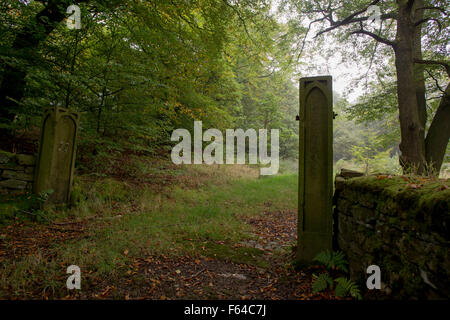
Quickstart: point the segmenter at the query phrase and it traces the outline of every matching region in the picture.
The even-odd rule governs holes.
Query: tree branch
[[[256,43],[249,33],[245,19],[242,16],[239,10],[232,5],[233,4],[228,3],[228,0],[223,0],[224,3],[234,11],[237,15],[239,19],[243,25],[245,31],[250,40],[255,44],[257,44]]]
[[[392,47],[395,47],[395,42],[391,41],[380,36],[374,33],[367,31],[363,29],[359,29],[361,30],[354,31],[350,34],[362,34],[367,35],[371,37],[377,41],[384,44],[388,45]]]
[[[430,60],[425,60],[415,59],[414,62],[418,64],[438,65],[440,65],[444,67],[446,69],[447,75],[450,79],[450,65],[449,63],[444,61]]]
[[[437,80],[432,73],[430,72],[432,71],[427,70],[426,71],[431,78],[433,79],[438,90],[444,93],[444,90],[439,84],[438,78]]]
[[[331,20],[331,26],[317,33],[315,37],[317,37],[322,34],[330,31],[342,26],[354,23],[361,22],[368,20],[371,17],[363,17],[355,18],[359,15],[367,11],[369,7],[375,5],[381,1],[379,0],[373,0],[369,5],[362,9],[352,14],[340,21],[335,22]],[[395,12],[388,12],[390,13],[382,14],[380,17],[381,20],[393,19],[397,19],[397,16]]]
[[[419,10],[436,10],[440,11],[446,15],[447,15],[447,11],[444,8],[431,6],[427,6],[425,7],[417,8],[416,11]]]
[[[441,22],[437,19],[429,17],[430,18],[425,18],[415,23],[415,26],[418,26],[429,21],[435,21],[438,25],[439,31],[440,33],[442,29],[442,25]]]
[[[356,18],[349,20],[344,20],[337,22],[335,22],[332,26],[317,33],[315,37],[316,37],[322,34],[333,30],[337,28],[342,26],[360,22],[366,21],[371,17],[358,17],[360,18]],[[397,19],[397,15],[393,12],[388,13],[380,15],[380,20]]]
[[[310,31],[313,24],[317,22],[322,21],[326,19],[329,19],[328,16],[324,16],[324,17],[316,19],[316,20],[310,22],[308,26],[308,28],[306,32],[302,42],[302,46],[297,56],[297,60],[299,60],[300,57],[303,52],[306,42],[307,37]],[[329,18],[332,19],[332,17]]]

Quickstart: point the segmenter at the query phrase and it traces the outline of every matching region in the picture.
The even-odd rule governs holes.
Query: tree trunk
[[[419,105],[417,97],[417,91],[418,85],[415,79],[416,70],[414,61],[415,55],[415,43],[416,29],[413,18],[411,13],[412,9],[408,1],[398,1],[399,5],[397,27],[397,43],[395,47],[395,60],[397,76],[397,89],[399,109],[399,116],[401,132],[401,142],[399,147],[401,151],[400,162],[405,172],[423,173],[425,168],[425,128],[423,124],[423,120],[419,110]]]
[[[445,154],[450,134],[450,89],[447,87],[426,137],[425,144],[426,169],[428,173],[439,174]],[[426,99],[426,95],[424,71],[424,65],[416,63],[414,67],[415,72],[416,90],[416,94],[418,105],[419,116],[421,124],[425,129],[427,120]],[[422,37],[422,23],[416,29],[414,40],[414,58],[418,60],[423,60],[421,43]],[[415,0],[413,7],[413,22],[421,21],[424,17],[424,9],[416,10],[425,7],[424,0]]]
[[[57,23],[61,22],[65,17],[65,5],[67,1],[60,1],[52,0],[48,1],[44,9],[37,14],[33,22],[26,25],[17,35],[12,46],[13,51],[27,57],[31,54],[35,53],[40,43],[46,39],[49,34],[53,31]],[[21,108],[20,101],[23,99],[26,82],[26,72],[25,68],[19,68],[6,63],[4,67],[3,78],[0,87],[0,122],[5,123],[11,122],[17,114],[21,113]]]
[[[425,143],[426,147],[426,159],[429,166],[433,169],[434,173],[438,175],[444,159],[446,150],[450,137],[450,83],[449,83],[441,100],[438,108],[431,125],[428,131]]]
[[[414,73],[416,85],[416,94],[418,106],[418,109],[421,126],[426,127],[427,118],[426,101],[426,93],[424,71],[424,64],[414,64]],[[422,23],[421,25],[416,26],[414,36],[414,58],[418,60],[422,60],[422,47],[421,43],[422,37]],[[424,9],[416,10],[419,8],[425,7],[424,0],[416,0],[412,8],[412,21],[414,22],[421,21],[424,16]]]

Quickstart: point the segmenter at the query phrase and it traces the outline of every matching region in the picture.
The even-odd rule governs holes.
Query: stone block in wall
[[[340,174],[341,177],[346,178],[352,178],[364,176],[364,173],[348,169],[342,168]]]
[[[355,191],[358,195],[358,202],[360,205],[370,209],[372,209],[376,207],[378,202],[378,195]]]
[[[349,214],[348,212],[351,206],[352,206],[352,202],[344,198],[341,198],[337,201],[336,206],[338,211],[344,214]]]
[[[450,258],[449,245],[421,240],[408,234],[403,234],[402,238],[398,243],[399,250],[404,256],[408,257],[408,260],[418,266],[421,271],[422,275],[426,280],[427,284],[441,292],[446,292],[446,296],[450,296],[450,279],[441,276],[444,274],[448,274],[448,270],[450,270]]]
[[[19,165],[30,166],[34,166],[35,164],[35,158],[33,155],[17,154],[16,157],[17,161]]]
[[[5,164],[9,162],[10,158],[6,153],[0,152],[0,164]]]
[[[16,162],[15,161],[15,154],[0,150],[0,165],[2,166]]]
[[[338,222],[339,230],[339,234],[342,234],[346,236],[346,238],[351,238],[352,235],[355,228],[354,224],[352,223],[350,218],[344,215],[341,215],[339,218]]]
[[[34,173],[34,166],[28,166],[30,167],[25,167],[25,173],[32,174]]]
[[[342,190],[344,187],[345,179],[343,177],[337,176],[335,179],[335,190],[338,191]]]
[[[387,197],[380,199],[377,206],[377,210],[381,213],[387,215],[393,216],[397,216],[399,211],[398,204],[392,199],[388,197]]]
[[[358,200],[358,194],[351,189],[347,187],[343,187],[345,188],[341,190],[338,195],[339,199],[345,199],[351,202],[357,202]],[[336,193],[335,195],[337,195]]]
[[[358,221],[365,224],[375,224],[376,222],[376,212],[372,209],[366,208],[368,207],[357,205],[355,205],[350,208],[351,215]]]
[[[0,170],[3,169],[5,169],[16,170],[16,171],[21,169],[22,168],[23,170],[23,167],[19,166],[17,163],[13,162],[9,162],[5,164],[0,164]]]
[[[28,182],[19,180],[13,179],[7,179],[9,180],[4,180],[0,181],[0,188],[14,189],[17,190],[23,190],[27,188],[27,183]]]
[[[29,182],[33,181],[33,175],[25,172],[20,171],[8,170],[4,170],[2,174],[2,178],[20,180]]]
[[[15,154],[0,150],[0,190],[4,193],[9,193],[12,191],[31,190],[34,177],[35,155]]]

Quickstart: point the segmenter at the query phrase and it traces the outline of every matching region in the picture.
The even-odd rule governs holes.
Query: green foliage
[[[320,253],[313,259],[327,268],[328,272],[322,273],[318,276],[314,274],[313,276],[312,293],[316,294],[329,288],[330,289],[334,289],[336,297],[345,297],[349,295],[358,300],[362,299],[358,286],[354,281],[344,277],[332,277],[332,275],[339,271],[347,273],[348,271],[347,265],[348,264],[342,251],[332,252],[328,250],[320,252]]]
[[[15,218],[21,221],[28,221],[47,222],[47,218],[43,207],[49,197],[53,192],[53,190],[49,190],[38,194],[25,193],[16,195],[4,195],[0,197],[0,224]]]
[[[328,250],[319,253],[314,259],[314,260],[323,265],[328,269],[335,270],[341,270],[345,272],[348,272],[347,266],[348,262],[346,260],[344,255],[342,251],[331,252]]]
[[[329,274],[327,273],[322,273],[318,276],[314,274],[313,277],[314,281],[312,286],[312,290],[313,294],[316,294],[325,290],[329,287],[331,288],[333,285],[333,280]]]
[[[362,298],[360,291],[358,287],[355,282],[351,280],[344,277],[340,277],[334,280],[337,284],[335,288],[335,292],[336,296],[341,297],[345,297],[349,294],[354,298],[361,300]]]
[[[350,62],[353,66],[351,73],[352,83],[344,94],[354,94],[360,96],[355,100],[342,107],[349,119],[366,125],[370,128],[377,128],[377,134],[388,143],[383,150],[393,149],[387,160],[400,152],[398,147],[401,137],[405,140],[408,135],[408,121],[418,121],[415,126],[424,127],[425,134],[414,139],[414,143],[403,141],[404,165],[408,167],[409,155],[419,152],[429,153],[436,135],[428,135],[427,131],[434,120],[446,122],[436,111],[440,101],[445,101],[445,88],[449,85],[448,78],[448,42],[450,25],[446,10],[449,2],[444,0],[405,1],[369,1],[307,0],[301,1],[281,0],[280,11],[290,18],[289,22],[290,32],[298,34],[296,45],[307,71],[324,68],[324,61],[339,59],[342,64]],[[341,159],[350,161],[352,156],[345,153],[345,141],[355,145],[355,138],[359,137],[358,126],[350,129],[354,136],[348,136],[345,131],[341,130],[340,142],[334,159],[337,163]],[[400,43],[413,36],[421,37],[413,45],[417,60],[426,60],[426,64],[414,62],[405,58],[405,54],[399,54]],[[416,98],[419,108],[419,118],[415,115],[410,115],[408,102],[399,99],[399,87],[401,91],[416,90]],[[374,5],[380,10],[381,16],[380,25],[376,27],[370,21],[369,6]],[[399,34],[398,21],[412,23],[409,36]],[[407,69],[414,71],[409,80],[398,80],[397,76]],[[418,152],[412,144],[423,145],[425,136],[427,147]],[[445,137],[449,134],[443,127],[439,134]],[[439,152],[445,151],[445,145],[441,144]],[[417,156],[426,158],[429,163],[429,154]],[[340,73],[339,68],[332,64],[330,66]],[[404,6],[415,9],[411,10],[403,10]],[[363,157],[375,160],[373,155]],[[399,118],[405,123],[400,127]],[[412,21],[420,21],[414,26]],[[310,36],[304,36],[305,30]],[[364,165],[367,172],[367,160]],[[362,150],[357,150],[360,155]]]
[[[394,114],[385,116],[380,119],[367,119],[362,122],[359,118],[355,118],[352,112],[353,108],[348,102],[336,95],[334,109],[339,115],[334,121],[333,125],[334,129],[333,136],[333,149],[335,165],[335,170],[338,171],[342,168],[352,169],[369,173],[388,173],[395,174],[400,173],[401,170],[398,159],[398,135],[397,121]],[[366,106],[364,110],[371,110],[370,106]]]
[[[56,24],[56,28],[47,36],[33,29],[41,39],[39,47],[25,53],[13,47],[13,41],[24,27],[47,4],[36,1],[13,4],[3,4],[0,16],[0,82],[3,75],[3,63],[21,68],[26,74],[25,94],[20,108],[14,111],[16,120],[6,123],[0,121],[1,126],[16,130],[40,125],[43,109],[49,106],[60,106],[82,112],[79,135],[81,151],[95,146],[95,155],[100,154],[112,140],[131,151],[151,153],[171,145],[171,132],[178,127],[192,130],[194,120],[202,120],[204,128],[276,128],[280,129],[281,157],[296,157],[298,136],[295,115],[297,111],[297,90],[291,80],[294,76],[293,67],[289,62],[289,54],[292,38],[286,35],[285,27],[270,15],[268,1],[255,0],[240,4],[217,0],[185,1],[105,1],[94,0],[87,3],[80,3],[82,26],[81,30],[69,30],[63,22]],[[117,137],[128,138],[116,142]]]

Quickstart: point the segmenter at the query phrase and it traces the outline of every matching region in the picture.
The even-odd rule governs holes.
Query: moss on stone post
[[[317,77],[301,78],[300,84],[299,147],[299,199],[297,260],[308,263],[320,252],[324,250],[332,250],[332,194],[333,190],[332,179],[333,170],[332,163],[332,121],[333,117],[332,102],[332,76]]]
[[[76,141],[79,119],[79,114],[62,108],[55,107],[47,110],[44,116],[42,125],[40,142],[33,189],[35,193],[45,192],[52,190],[49,200],[54,203],[64,203],[69,201],[70,193],[72,186],[73,175],[76,150]]]

